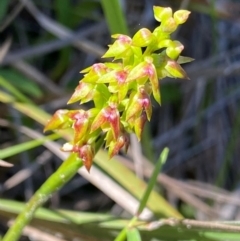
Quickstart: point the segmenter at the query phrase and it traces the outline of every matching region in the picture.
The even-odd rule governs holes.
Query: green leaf
[[[31,103],[33,102],[24,95],[16,88],[11,84],[6,79],[1,76],[0,77],[0,86],[1,86],[9,92],[13,94],[17,99],[23,102],[30,103]]]
[[[43,96],[43,93],[40,87],[30,79],[26,77],[19,72],[12,69],[3,69],[1,70],[0,71],[0,76],[1,76],[5,79],[17,89],[22,92],[30,96],[35,98],[39,98]]]
[[[2,20],[5,16],[6,15],[8,6],[10,2],[9,0],[1,0],[0,3],[0,20]]]
[[[141,241],[141,237],[139,231],[135,228],[130,228],[128,229],[127,230],[127,241]]]
[[[138,214],[138,215],[142,212],[148,201],[150,195],[153,189],[157,179],[158,175],[159,174],[162,167],[165,163],[166,162],[169,150],[168,148],[164,148],[164,149],[160,155],[159,159],[155,166],[154,170],[149,181],[147,188],[140,202],[140,204],[137,212]]]
[[[123,13],[119,0],[101,0],[102,7],[106,18],[109,29],[112,35],[113,34],[119,33],[124,34],[128,34],[128,29],[124,14]]]
[[[57,134],[51,134],[51,135],[41,138],[33,140],[23,143],[11,146],[7,148],[1,150],[0,155],[0,159],[4,159],[17,154],[25,151],[36,147],[41,145],[46,142],[50,140],[55,140],[61,137]]]
[[[154,36],[151,32],[151,31],[146,28],[143,28],[141,29],[134,35],[133,40],[133,45],[139,47],[144,47],[148,46],[151,42],[153,40]]]
[[[53,2],[56,10],[56,16],[59,22],[66,26],[71,27],[69,24],[70,23],[69,18],[71,18],[71,1],[68,1],[56,0]]]
[[[189,78],[184,70],[176,61],[172,60],[168,60],[166,65],[165,68],[169,74],[168,76],[171,77],[187,79],[189,79]]]

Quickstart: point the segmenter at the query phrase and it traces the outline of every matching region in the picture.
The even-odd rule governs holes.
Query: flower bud
[[[177,28],[178,25],[177,24],[175,20],[173,19],[175,18],[170,17],[172,18],[169,18],[162,22],[161,27],[162,32],[169,34],[173,33]]]
[[[132,42],[134,46],[141,47],[145,47],[149,45],[152,41],[154,37],[154,36],[147,28],[143,28],[141,29],[135,34],[133,38],[133,42]]]
[[[166,53],[168,57],[174,60],[177,59],[180,54],[184,48],[184,46],[178,41],[172,41],[171,43],[166,50]]]
[[[159,22],[165,21],[170,18],[172,17],[172,9],[169,7],[165,8],[163,7],[155,6],[153,7],[154,15],[155,19]]]
[[[189,16],[190,12],[186,10],[179,10],[175,12],[174,15],[174,19],[178,25],[181,24],[185,23]]]
[[[140,141],[144,127],[145,124],[147,120],[147,116],[145,111],[143,111],[139,117],[135,120],[134,126],[134,130],[137,137],[139,141]]]
[[[80,139],[85,139],[87,135],[89,124],[89,116],[88,112],[83,110],[78,110],[80,111],[76,111],[74,114],[70,115],[74,122],[73,121],[74,136],[73,143],[78,143],[82,140]]]
[[[102,57],[102,58],[117,57],[118,57],[125,52],[130,49],[132,41],[132,39],[126,35],[116,34],[111,37],[116,38],[118,39],[111,45],[109,45],[109,49],[108,50]]]
[[[92,98],[92,94],[93,84],[85,83],[81,81],[75,90],[73,94],[69,100],[67,104],[70,104],[79,101],[81,101],[81,103],[86,103],[86,102],[91,100]]]
[[[120,131],[120,116],[117,108],[115,104],[110,104],[110,105],[102,109],[96,117],[93,122],[91,128],[91,132],[95,131],[96,130],[101,127],[102,130],[108,130],[109,128],[111,129],[113,133],[114,139],[117,139],[119,135]]]
[[[129,145],[129,138],[127,134],[125,133],[119,136],[117,140],[113,140],[109,145],[108,152],[110,158],[111,158],[115,155],[118,154],[121,149],[125,146],[126,148],[127,149]]]
[[[58,129],[65,129],[71,127],[72,122],[68,115],[67,115],[69,112],[69,110],[59,110],[55,112],[55,113],[52,117],[47,123],[44,129],[44,133],[46,131]]]
[[[176,61],[172,60],[168,60],[166,65],[165,68],[167,71],[169,75],[167,76],[171,77],[187,79],[189,79],[189,78],[186,73],[183,69]]]

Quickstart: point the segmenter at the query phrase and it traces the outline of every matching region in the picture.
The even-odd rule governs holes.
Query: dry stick
[[[223,224],[224,223],[216,222],[202,221],[187,219],[180,220],[171,218],[167,219],[163,219],[159,221],[153,222],[148,225],[148,229],[151,230],[157,229],[158,228],[164,225],[168,225],[176,227],[182,226],[187,228],[190,229],[192,228],[197,229],[202,229],[216,231],[238,232],[240,232],[240,226]]]
[[[23,230],[23,235],[27,236],[34,240],[38,240],[51,241],[67,241],[64,239],[56,237],[56,235],[52,235],[52,234],[41,231],[41,230],[34,227],[27,225]],[[14,223],[10,221],[9,223],[8,221],[9,226],[10,226]]]
[[[50,41],[45,43],[36,45],[32,47],[28,47],[23,49],[11,52],[4,58],[1,64],[4,65],[11,64],[15,62],[24,58],[30,58],[36,56],[40,56],[44,54],[50,53],[66,46],[71,45],[75,42],[77,41],[86,42],[85,38],[96,31],[96,29],[103,29],[105,25],[105,23],[104,22],[100,22],[86,29],[82,29],[71,34],[72,35],[63,36],[59,39]],[[83,51],[87,51],[85,49],[79,48],[77,48]],[[89,44],[92,41],[88,41]],[[100,48],[100,46],[97,47]]]
[[[60,24],[49,18],[39,11],[36,7],[31,1],[27,0],[19,0],[22,1],[29,12],[44,29],[54,35],[59,37],[60,38],[71,37],[74,33],[68,29]],[[91,42],[92,41],[84,40],[85,41],[79,40],[77,40],[72,44],[76,47],[88,53],[91,53],[97,56],[102,56],[105,51],[105,49],[96,44]]]
[[[27,168],[22,169],[11,177],[5,181],[1,187],[1,192],[3,192],[12,188],[24,181],[31,176],[32,176],[33,173],[37,171],[40,166],[45,164],[50,158],[52,155],[50,151],[45,150],[42,154],[38,156],[33,164],[28,164]],[[25,134],[33,139],[38,138],[39,138],[39,135],[36,135],[37,132],[23,126],[17,126],[13,124],[6,120],[0,118],[0,126],[9,127],[16,129],[22,133]],[[44,137],[41,134],[40,137]]]
[[[5,161],[0,159],[0,167],[11,167],[14,165],[11,163],[9,163]]]
[[[177,181],[179,186],[180,186],[187,191],[192,193],[200,197],[212,199],[218,202],[224,202],[233,204],[240,207],[239,198],[231,197],[231,193],[229,192],[225,193],[221,193],[217,192],[214,190],[213,191],[209,190],[199,187],[186,183],[185,183],[181,181]]]
[[[7,15],[7,17],[3,23],[0,27],[0,33],[9,26],[9,25],[17,16],[22,10],[24,6],[24,1],[26,0],[24,0],[18,4],[13,10],[10,14]]]
[[[159,175],[157,180],[169,190],[181,199],[192,206],[198,210],[200,210],[206,215],[212,219],[216,219],[219,218],[219,213],[208,205],[202,201],[198,198],[189,193],[185,190],[181,188],[182,187],[177,185],[179,184],[173,182],[169,182],[169,180],[167,176],[163,176],[165,177]]]
[[[12,40],[11,38],[7,38],[5,42],[4,42],[0,48],[0,64],[1,64],[5,57],[5,56],[9,50],[9,49],[11,45]]]
[[[44,165],[51,159],[52,155],[50,151],[46,150],[42,152],[42,154],[37,157],[33,163],[22,169],[15,174],[9,178],[3,183],[2,190],[1,190],[2,192],[6,190],[8,190],[18,185],[34,174],[40,167]]]
[[[137,139],[136,135],[132,134],[130,134],[131,149],[131,153],[134,164],[134,169],[136,174],[139,178],[143,179],[143,170],[142,155],[142,151],[141,146]]]

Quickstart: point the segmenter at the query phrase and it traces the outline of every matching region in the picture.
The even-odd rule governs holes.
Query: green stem
[[[2,240],[3,241],[14,241],[18,240],[24,227],[30,222],[37,208],[41,206],[49,199],[52,194],[58,190],[65,184],[75,175],[77,171],[83,164],[82,160],[78,158],[76,154],[70,154],[68,158],[62,164],[57,171],[50,176],[47,180],[38,190],[34,195],[29,201],[25,207],[23,211],[17,218],[12,226],[8,231]]]
[[[148,185],[142,198],[141,199],[139,207],[136,215],[139,216],[142,212],[143,210],[146,206],[150,195],[156,183],[157,178],[159,173],[160,173],[162,167],[165,163],[167,159],[169,151],[169,149],[168,148],[164,148],[155,166],[154,170],[148,183]]]
[[[21,234],[23,229],[31,220],[36,210],[46,202],[51,196],[55,192],[62,188],[77,172],[79,168],[83,166],[83,161],[78,157],[76,153],[72,153],[61,165],[55,173],[53,173],[39,189],[29,201],[22,212],[19,215],[2,240],[3,241],[17,241]],[[96,154],[101,147],[104,141],[104,135],[96,143]]]
[[[135,216],[133,217],[132,218],[127,226],[128,227],[123,228],[119,234],[115,239],[114,241],[122,241],[126,240],[127,234],[127,229],[132,227],[137,222],[138,218]]]

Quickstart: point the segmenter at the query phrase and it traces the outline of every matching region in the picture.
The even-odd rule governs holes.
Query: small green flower
[[[118,110],[116,104],[112,103],[110,103],[107,107],[103,108],[95,118],[92,124],[91,129],[91,133],[99,128],[100,128],[104,131],[109,131],[110,128],[113,134],[113,138],[116,140],[118,139],[120,132],[120,115]]]
[[[89,83],[84,83],[86,82],[81,81],[75,90],[73,94],[68,102],[68,104],[70,104],[75,102],[80,101],[82,104],[87,102],[91,100],[92,100],[93,96],[93,92],[92,91],[94,87],[94,85]]]
[[[154,6],[153,8],[154,14],[155,19],[159,22],[162,22],[167,20],[172,17],[172,9],[170,7],[166,7],[166,8],[158,6]]]
[[[142,29],[141,29],[134,35],[132,43],[134,46],[141,47],[145,47],[149,45],[154,39],[154,35],[151,32],[151,31],[145,28],[144,28]]]
[[[115,42],[111,45],[109,45],[109,48],[108,51],[101,57],[106,58],[113,57],[116,59],[124,57],[127,51],[131,49],[132,40],[129,36],[120,34],[116,34],[111,36],[113,37],[111,38],[116,38]]]
[[[175,12],[174,15],[174,20],[175,20],[177,24],[181,24],[185,23],[189,16],[190,12],[186,10],[179,10]]]

